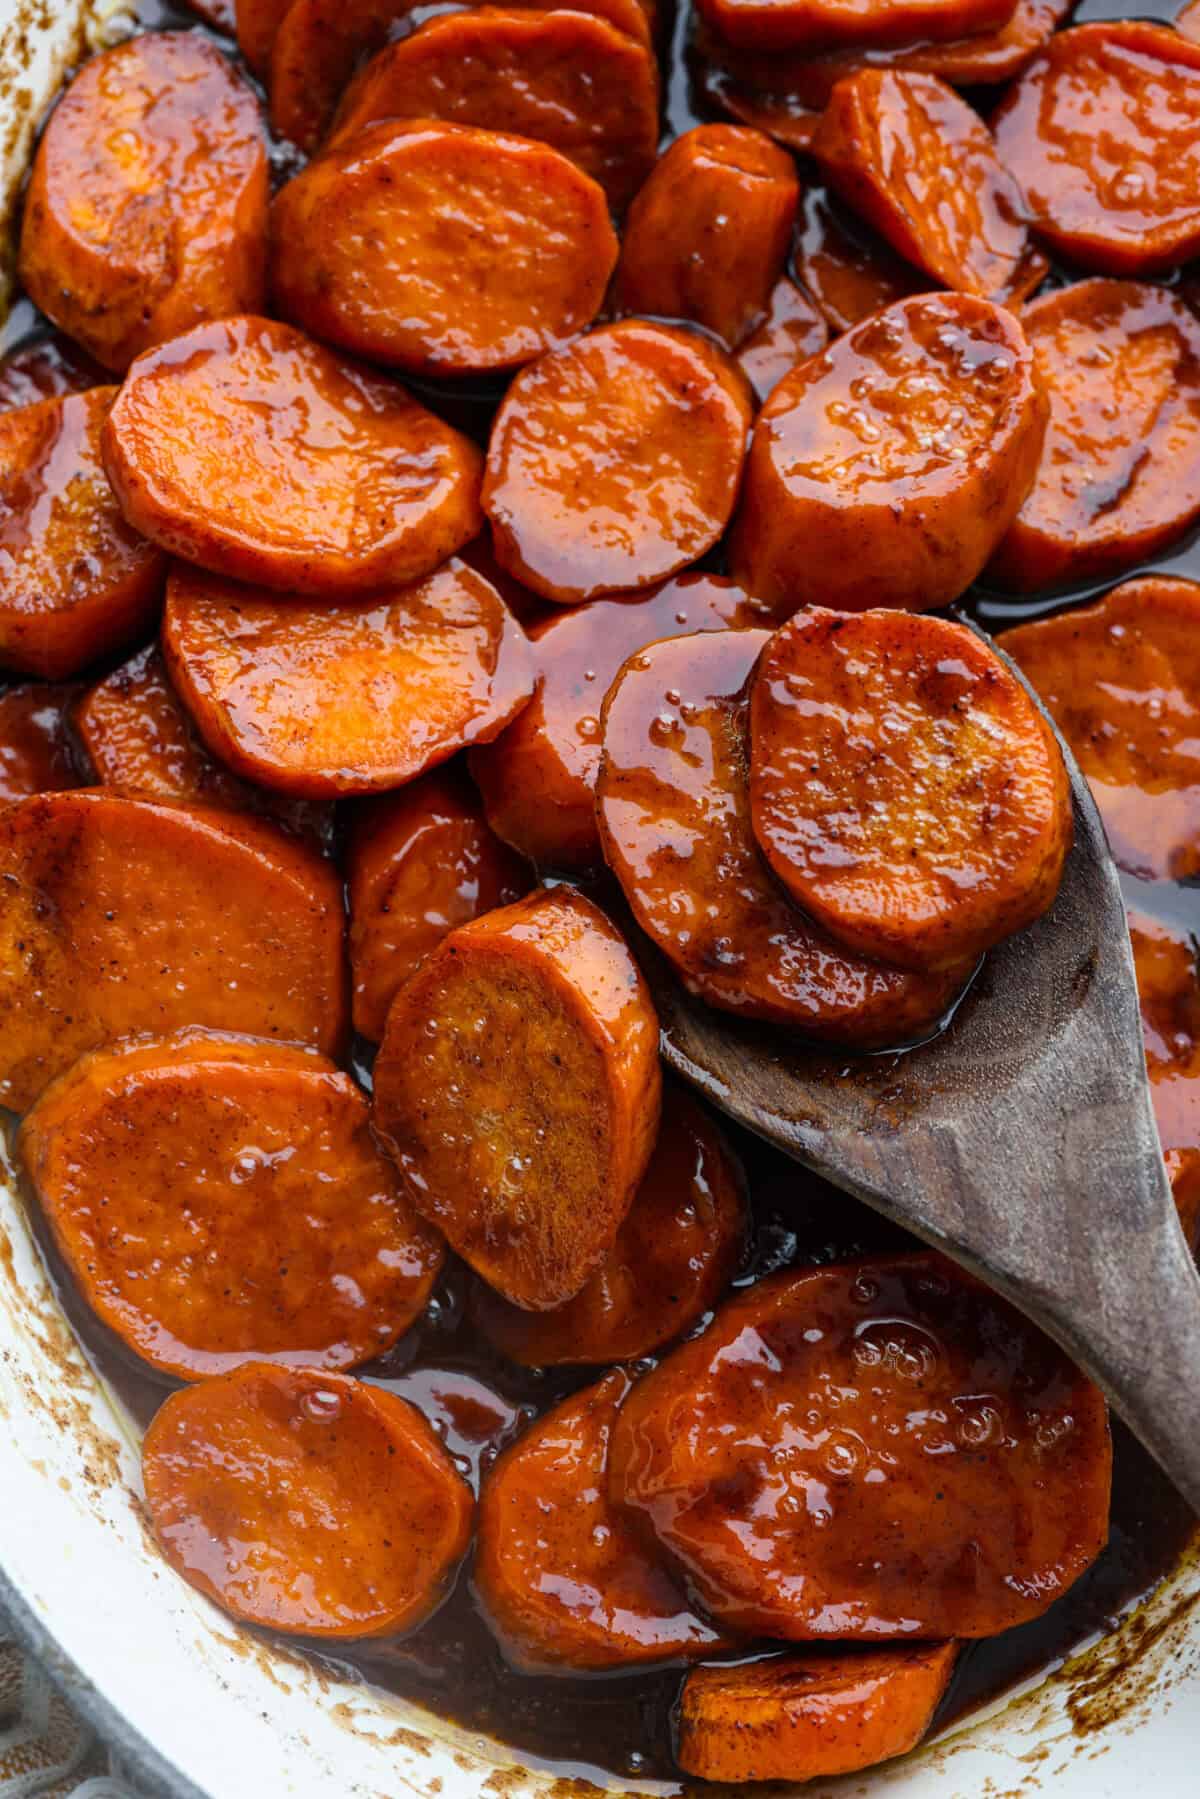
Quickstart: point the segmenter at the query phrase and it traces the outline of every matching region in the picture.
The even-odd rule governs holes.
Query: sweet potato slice
[[[1200,47],[1172,28],[1138,18],[1082,25],[1055,36],[1008,95],[995,120],[999,153],[1022,187],[1038,234],[1055,252],[1084,267],[1119,275],[1150,274],[1179,266],[1200,253]]]
[[[39,793],[73,789],[81,784],[83,776],[74,748],[69,724],[70,710],[79,692],[77,685],[16,685],[0,691],[0,804]]]
[[[348,351],[416,373],[447,375],[484,374],[518,368],[592,323],[601,306],[619,251],[604,192],[577,164],[542,142],[467,125],[421,120],[383,120],[334,145],[285,185],[272,205],[272,286],[277,307],[313,334]]]
[[[811,51],[837,46],[901,43],[916,39],[935,41],[952,40],[1000,28],[1012,16],[1015,0],[698,0],[700,13],[716,33],[731,44],[752,49]]]
[[[259,814],[319,849],[328,848],[332,837],[332,806],[293,799],[241,780],[207,752],[168,677],[159,648],[151,644],[81,695],[71,712],[73,728],[99,783],[149,797],[180,800],[233,811]]]
[[[342,140],[381,119],[439,119],[542,141],[574,162],[603,187],[613,207],[623,209],[653,167],[658,139],[658,70],[649,45],[592,12],[485,6],[428,20],[407,37],[382,49],[351,85],[336,116],[334,140]]]
[[[534,885],[533,870],[490,830],[477,794],[459,770],[451,764],[426,774],[399,792],[364,801],[353,816],[346,859],[349,906],[354,1028],[376,1043],[383,1037],[387,1012],[396,991],[415,967],[450,931],[491,910],[514,903]]]
[[[99,788],[35,796],[0,810],[0,964],[9,974],[0,994],[0,1104],[23,1112],[49,1082],[85,1052],[110,1039],[151,1031],[163,1033],[193,1025],[305,1044],[335,1054],[343,1041],[348,1010],[343,952],[343,907],[340,883],[326,863],[264,824],[238,815],[139,800]]]
[[[20,280],[35,303],[106,368],[122,373],[139,353],[207,320],[262,308],[268,195],[267,147],[255,96],[215,46],[199,33],[157,32],[140,35],[88,61],[57,104],[39,144],[24,208],[19,257]]]
[[[936,75],[867,68],[836,82],[813,141],[812,150],[831,186],[905,258],[947,288],[1002,302],[1028,293],[1046,275],[1046,261],[1030,245],[1020,189],[999,158],[990,132],[973,108]]]
[[[105,433],[105,465],[127,519],[148,538],[212,572],[291,591],[334,597],[418,578],[435,568],[479,531],[480,454],[471,442],[417,403],[401,386],[336,356],[285,324],[245,316],[205,326],[139,358],[110,414]]]
[[[793,160],[762,133],[737,125],[707,124],[688,130],[670,145],[631,205],[625,224],[613,294],[615,311],[684,319],[703,325],[735,350],[763,320],[788,253],[800,190]],[[737,231],[727,229],[729,219],[737,219]]]
[[[952,1642],[822,1654],[818,1651],[740,1665],[692,1669],[683,1685],[677,1725],[677,1760],[684,1773],[711,1781],[735,1783],[765,1780],[800,1782],[858,1771],[907,1753],[923,1739],[954,1670],[958,1649]]]
[[[1139,995],[1148,1077],[1159,1137],[1182,1226],[1189,1242],[1195,1244],[1200,1226],[1200,972],[1194,935],[1131,909],[1129,924]]]
[[[1200,517],[1200,321],[1181,297],[1157,285],[1094,279],[1048,294],[1024,308],[1021,319],[1033,352],[1037,381],[1049,403],[1049,421],[1034,484],[989,564],[987,578],[1003,588],[1026,592],[1117,574],[1156,555]]]
[[[970,970],[907,973],[856,957],[832,943],[786,898],[772,877],[753,838],[747,787],[744,690],[766,638],[765,632],[719,632],[655,644],[631,657],[609,694],[603,717],[603,755],[597,788],[597,812],[604,852],[640,925],[667,956],[689,992],[720,1008],[819,1037],[866,1047],[905,1043],[926,1034],[958,994]]]
[[[1200,0],[1189,0],[1175,16],[1174,24],[1177,31],[1192,42],[1200,43]]]
[[[354,1082],[323,1057],[292,1046],[193,1031],[150,1042],[143,1038],[88,1053],[44,1092],[21,1126],[18,1150],[62,1258],[93,1312],[129,1347],[160,1372],[187,1380],[224,1372],[249,1359],[329,1369],[348,1369],[386,1351],[422,1312],[444,1257],[440,1240],[403,1197],[394,1170],[371,1138],[367,1101]]]
[[[1057,741],[1028,692],[990,647],[965,626],[945,619],[886,611],[844,615],[810,607],[774,635],[757,664],[750,701],[750,801],[754,833],[773,871],[798,904],[837,941],[862,954],[914,969],[953,966],[1024,928],[1049,908],[1057,892],[1074,830],[1069,782]]]
[[[966,1273],[929,1251],[769,1277],[727,1305],[707,1332],[678,1348],[633,1390],[614,1426],[609,1459],[609,1497],[673,1556],[702,1604],[733,1629],[789,1639],[882,1639],[990,1635],[1038,1616],[1085,1571],[1107,1541],[1111,1450],[1104,1398],[1032,1324]]]
[[[117,389],[98,386],[85,393],[52,398],[0,414],[0,667],[57,680],[76,673],[99,656],[118,650],[152,628],[160,604],[165,571],[165,558],[124,521],[100,460],[102,432]]]
[[[375,1072],[375,1123],[401,1170],[414,1203],[486,1281],[515,1303],[531,1310],[550,1310],[577,1295],[613,1242],[649,1162],[659,1124],[658,1019],[640,972],[621,936],[590,900],[562,886],[494,911],[450,933],[401,987],[392,1004]]]
[[[472,752],[469,765],[482,794],[490,824],[504,840],[539,864],[575,871],[601,866],[604,861],[595,820],[595,788],[601,753],[600,709],[606,692],[629,654],[657,639],[763,623],[764,615],[736,584],[724,578],[689,572],[645,593],[594,601],[568,611],[556,611],[529,629],[540,679],[532,703],[491,743]]]
[[[481,1489],[474,1580],[486,1615],[509,1660],[522,1670],[565,1674],[683,1660],[721,1648],[723,1636],[691,1610],[673,1578],[613,1511],[605,1496],[605,1466],[614,1420],[632,1382],[616,1369],[595,1385],[573,1396],[538,1421],[500,1457]]]
[[[760,403],[766,400],[782,378],[797,364],[825,348],[829,334],[823,315],[806,289],[784,274],[772,290],[766,317],[743,343],[737,354],[737,360]]]
[[[1010,526],[1033,482],[1045,428],[1045,405],[1035,383],[1033,353],[1014,316],[987,301],[964,295],[929,294],[900,301],[870,317],[784,378],[758,415],[730,546],[731,569],[747,590],[785,616],[806,603],[849,611],[894,606],[919,611],[943,606],[958,597],[982,569]]]
[[[265,75],[268,69],[275,38],[293,0],[234,0],[237,44],[248,66],[259,76]]]
[[[812,188],[804,195],[802,221],[795,257],[796,274],[813,298],[835,337],[897,300],[919,291],[923,284],[916,271],[900,259],[858,221],[843,217],[822,188]]]
[[[610,592],[649,586],[698,558],[721,537],[737,496],[751,411],[748,388],[738,368],[698,334],[653,323],[629,320],[595,330],[519,372],[497,414],[489,446],[483,496],[499,561],[534,591],[557,604],[574,604]]]
[[[1118,866],[1147,880],[1191,880],[1200,868],[1200,584],[1174,577],[1148,576],[1123,583],[1097,603],[1002,632],[996,642],[1020,666],[1053,717],[1088,780]]]
[[[39,401],[81,392],[106,383],[106,373],[63,333],[53,330],[37,331],[17,344],[0,359],[0,412],[19,408]]]
[[[474,1321],[504,1356],[524,1366],[604,1365],[647,1357],[688,1330],[716,1305],[736,1272],[745,1242],[746,1217],[745,1194],[740,1170],[728,1146],[700,1108],[679,1090],[666,1091],[658,1140],[645,1174],[615,1240],[579,1295],[554,1311],[532,1312],[519,1308],[480,1283],[472,1299]]]
[[[808,154],[821,115],[789,96],[761,90],[739,79],[730,69],[728,48],[700,26],[694,34],[691,68],[692,89],[704,109],[766,134],[784,148],[801,154]]]
[[[344,1374],[253,1363],[173,1394],[152,1420],[143,1444],[143,1475],[151,1522],[166,1560],[185,1580],[233,1616],[250,1623],[313,1638],[348,1639],[399,1634],[413,1629],[435,1608],[469,1545],[474,1506],[468,1487],[422,1414],[402,1398]]]
[[[179,566],[170,576],[162,640],[171,676],[210,750],[238,774],[290,794],[312,798],[367,793],[402,785],[469,744],[497,734],[528,701],[535,683],[528,642],[489,582],[454,558],[423,580],[334,607],[297,600],[284,604],[277,596]]]

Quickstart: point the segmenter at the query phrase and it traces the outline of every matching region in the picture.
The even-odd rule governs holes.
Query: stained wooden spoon
[[[1087,784],[1064,746],[1073,788],[1076,837],[1056,904],[1037,924],[994,950],[946,1030],[926,1045],[903,1053],[856,1057],[793,1046],[782,1032],[743,1024],[689,997],[671,980],[654,974],[667,1062],[724,1111],[807,1166],[966,1265],[1033,1317],[1100,1384],[1122,1417],[1200,1515],[1200,1280],[1177,1219],[1150,1103],[1133,963],[1118,879]]]

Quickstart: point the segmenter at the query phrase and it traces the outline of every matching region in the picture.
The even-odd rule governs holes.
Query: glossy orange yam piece
[[[1189,0],[1175,16],[1174,24],[1177,31],[1192,42],[1200,43],[1200,0]]]
[[[264,76],[269,66],[271,53],[278,30],[293,0],[234,0],[237,44],[249,67],[259,76]]]
[[[1160,553],[1200,516],[1200,321],[1180,297],[1156,285],[1095,279],[1047,294],[1023,309],[1022,322],[1032,349],[1038,383],[1049,404],[1049,420],[1035,481],[988,568],[987,578],[1003,588],[1026,592],[1117,574]]]
[[[400,1168],[413,1202],[482,1278],[517,1305],[539,1312],[559,1306],[579,1293],[612,1244],[648,1165],[658,1129],[660,1100],[657,1017],[644,981],[622,937],[599,909],[572,888],[559,887],[490,913],[450,933],[401,987],[392,1003],[375,1071],[375,1125]]]
[[[102,431],[117,389],[98,386],[85,393],[52,398],[0,414],[0,667],[54,680],[75,674],[96,658],[118,650],[152,628],[159,609],[165,572],[165,559],[127,524],[119,509],[101,461]]]
[[[763,613],[736,584],[723,577],[689,572],[644,593],[594,601],[569,611],[556,611],[529,628],[539,677],[533,700],[492,743],[471,753],[470,764],[492,827],[502,838],[538,864],[577,872],[602,865],[603,857],[595,817],[595,790],[601,755],[600,710],[606,693],[629,654],[658,639],[763,623]]]
[[[959,1650],[954,1642],[824,1654],[814,1653],[761,1660],[747,1665],[700,1667],[689,1672],[682,1689],[677,1730],[677,1760],[684,1773],[711,1781],[735,1783],[766,1780],[801,1782],[859,1771],[907,1753],[922,1740],[951,1678]]]
[[[143,1443],[143,1477],[152,1527],[168,1564],[207,1598],[245,1622],[312,1638],[342,1640],[395,1635],[414,1629],[436,1607],[469,1545],[475,1507],[470,1490],[420,1411],[393,1393],[337,1373],[250,1363],[171,1395],[151,1422]]]
[[[86,391],[107,381],[106,373],[62,332],[51,331],[30,336],[0,358],[0,413],[43,400]]]
[[[401,786],[471,743],[495,736],[529,700],[535,681],[530,645],[491,585],[454,558],[422,581],[337,605],[281,600],[275,595],[179,567],[170,576],[162,639],[172,679],[207,745],[240,776],[309,799],[366,793]]]
[[[0,993],[0,1104],[20,1112],[83,1053],[120,1036],[198,1027],[257,1035],[337,1053],[345,1035],[349,1007],[343,953],[343,905],[340,881],[322,859],[250,817],[127,797],[102,788],[35,796],[0,810],[0,962],[12,975]]]
[[[571,1397],[540,1419],[503,1454],[484,1482],[480,1499],[474,1581],[484,1612],[511,1663],[528,1672],[594,1672],[693,1658],[719,1649],[726,1639],[690,1609],[680,1587],[609,1506],[604,1487],[608,1446],[619,1407],[632,1382],[616,1369],[595,1385]]]
[[[900,259],[858,221],[843,218],[822,189],[812,187],[804,196],[801,228],[795,254],[796,273],[824,316],[831,334],[836,337],[879,310],[922,289],[924,285],[917,271]]]
[[[748,591],[785,617],[806,603],[853,611],[883,606],[921,611],[944,606],[959,596],[987,563],[1032,486],[1045,429],[1045,404],[1035,383],[1033,354],[1015,317],[985,300],[965,295],[928,294],[901,301],[870,317],[784,378],[758,415],[730,546],[731,569]]]
[[[640,926],[665,954],[688,991],[715,1007],[824,1039],[867,1047],[904,1044],[925,1035],[955,999],[971,969],[908,973],[862,959],[834,944],[791,903],[774,880],[753,838],[748,794],[745,689],[768,634],[739,630],[658,643],[632,656],[611,690],[604,711],[604,751],[597,789],[597,814],[604,851]]]
[[[122,373],[141,352],[211,319],[260,309],[263,303],[268,187],[266,142],[256,98],[223,55],[203,35],[189,32],[152,32],[134,38],[87,61],[55,107],[38,147],[24,208],[19,257],[20,280],[35,304],[106,368]]]
[[[999,153],[1022,187],[1038,234],[1054,251],[1081,266],[1116,275],[1151,274],[1176,267],[1200,253],[1200,47],[1172,28],[1138,18],[1086,24],[1055,36],[1003,102],[995,122]]]
[[[473,1319],[494,1347],[510,1360],[526,1366],[604,1365],[650,1356],[689,1329],[717,1304],[740,1266],[747,1223],[744,1179],[729,1147],[701,1109],[682,1091],[667,1089],[656,1146],[637,1193],[613,1243],[578,1296],[548,1313],[521,1310],[480,1283],[473,1298]]]
[[[619,312],[689,320],[705,327],[735,350],[763,320],[789,250],[800,189],[793,159],[761,133],[738,125],[704,124],[687,131],[671,143],[631,205],[622,234],[621,254],[613,291],[613,308]],[[738,221],[736,230],[727,229],[730,218]]]
[[[440,1240],[404,1200],[392,1167],[371,1139],[367,1100],[351,1079],[323,1057],[290,1046],[194,1031],[150,1042],[142,1038],[87,1054],[47,1089],[21,1126],[18,1150],[59,1252],[91,1309],[118,1338],[158,1371],[185,1381],[222,1373],[248,1359],[343,1370],[386,1352],[422,1312],[444,1257]]]
[[[332,807],[294,800],[241,780],[207,752],[170,681],[158,647],[151,644],[82,694],[72,710],[72,727],[100,784],[155,798],[174,799],[235,811],[259,814],[321,849],[327,846],[332,834]]]
[[[825,348],[829,334],[825,320],[815,301],[803,287],[784,274],[772,290],[766,317],[743,343],[737,354],[737,361],[761,404],[788,372],[797,364]]]
[[[472,443],[421,406],[400,385],[337,356],[286,324],[246,316],[202,327],[139,359],[120,392],[105,429],[104,462],[125,514],[134,528],[179,556],[219,574],[293,592],[335,597],[418,578],[434,569],[479,531],[480,455]]]
[[[1070,786],[1058,743],[1028,692],[986,642],[965,626],[945,619],[887,611],[844,615],[810,607],[774,635],[757,664],[750,699],[750,799],[754,834],[775,874],[799,905],[833,938],[862,954],[914,969],[954,966],[1033,923],[1054,901],[1073,834]]]
[[[1200,873],[1200,760],[1196,747],[1200,732],[1200,584],[1174,577],[1148,576],[1121,584],[1096,603],[1002,632],[996,642],[1023,670],[1071,748],[1101,812],[1115,861],[1128,873],[1147,879],[1189,880]]]
[[[82,773],[75,752],[69,724],[70,710],[80,689],[72,685],[53,686],[38,684],[11,686],[0,691],[0,804],[43,792],[68,790],[81,785]]]
[[[716,33],[734,46],[766,50],[817,50],[837,46],[901,43],[914,39],[951,40],[998,29],[1011,17],[1016,0],[699,0],[700,13]]]
[[[533,870],[491,831],[477,793],[459,769],[450,764],[420,777],[398,792],[362,802],[353,817],[346,857],[355,1030],[377,1043],[383,1036],[388,1009],[396,991],[416,966],[452,930],[493,909],[514,903],[534,885]]]
[[[733,1629],[789,1639],[884,1639],[990,1635],[1037,1617],[1086,1570],[1107,1541],[1111,1450],[1105,1400],[1063,1354],[1008,1304],[942,1257],[922,1251],[769,1277],[725,1306],[708,1331],[677,1349],[633,1390],[615,1424],[609,1458],[609,1497],[673,1557],[700,1603]]]
[[[592,12],[485,6],[429,19],[408,36],[380,51],[350,86],[337,115],[334,137],[341,141],[380,119],[439,119],[541,141],[570,159],[603,187],[613,207],[623,209],[653,167],[658,139],[658,70],[649,45]]]
[[[314,335],[343,349],[416,373],[446,375],[485,374],[519,367],[591,324],[601,306],[619,252],[604,191],[570,159],[527,138],[434,120],[385,120],[338,142],[296,176],[277,194],[272,211],[272,289],[278,308]]]
[[[808,154],[821,115],[789,96],[762,91],[742,79],[729,66],[732,60],[724,43],[718,49],[715,37],[698,26],[692,42],[696,48],[691,75],[693,89],[706,111],[714,111],[741,125],[760,131],[784,148],[800,154]]]
[[[597,329],[517,374],[496,416],[488,452],[483,498],[499,562],[535,592],[559,604],[575,604],[610,592],[646,587],[677,572],[712,547],[725,529],[737,495],[751,413],[749,388],[737,367],[698,334],[649,322],[627,320]]]
[[[1030,245],[1020,190],[999,158],[990,132],[975,110],[938,76],[867,68],[836,82],[811,147],[829,183],[905,258],[947,288],[1001,302],[1028,292],[1046,273],[1046,263]]]
[[[1195,940],[1190,932],[1130,909],[1129,927],[1138,987],[1147,1070],[1159,1138],[1185,1236],[1194,1246],[1200,1229],[1200,989]]]

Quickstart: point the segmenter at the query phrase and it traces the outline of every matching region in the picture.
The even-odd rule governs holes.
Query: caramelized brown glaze
[[[179,32],[142,34],[89,61],[58,102],[38,148],[23,217],[19,264],[20,279],[36,304],[105,367],[122,373],[139,353],[209,319],[260,309],[263,302],[268,171],[266,142],[254,94],[213,44],[200,34]]]
[[[450,933],[400,989],[392,1004],[375,1072],[375,1125],[400,1168],[413,1202],[473,1268],[510,1300],[531,1310],[548,1310],[576,1296],[611,1245],[649,1163],[659,1123],[658,1021],[646,986],[624,940],[598,907],[571,888],[560,887],[491,913]]]
[[[69,790],[82,784],[83,774],[70,733],[70,711],[80,691],[78,686],[38,684],[15,686],[0,691],[0,804],[42,792]]]
[[[596,1385],[571,1398],[540,1420],[503,1454],[482,1486],[473,1584],[510,1661],[527,1670],[602,1670],[702,1656],[722,1646],[722,1634],[692,1611],[671,1575],[614,1511],[605,1490],[608,1449],[620,1405],[633,1385],[625,1373],[615,1369]]]
[[[424,580],[334,607],[297,599],[282,605],[277,596],[178,566],[170,577],[162,641],[173,680],[209,748],[241,776],[310,799],[398,787],[474,741],[484,741],[499,732],[528,701],[534,680],[529,644],[491,585],[454,558]]]
[[[145,1433],[143,1469],[150,1519],[166,1560],[192,1585],[237,1618],[310,1637],[332,1639],[396,1634],[414,1627],[434,1608],[469,1545],[474,1507],[469,1490],[421,1413],[394,1395],[339,1374],[250,1363],[228,1374],[176,1393],[167,1400]]]
[[[1130,909],[1129,924],[1140,1001],[1146,1057],[1157,1128],[1185,1236],[1194,1244],[1200,1227],[1200,985],[1195,937],[1190,933]]]
[[[7,411],[43,400],[80,392],[105,383],[107,375],[63,333],[51,330],[36,333],[16,345],[0,358],[0,411]]]
[[[1015,0],[698,0],[700,13],[715,32],[736,46],[773,50],[818,50],[836,46],[906,42],[913,39],[952,40],[1001,28],[1013,14]]]
[[[869,962],[837,947],[786,899],[767,868],[752,834],[746,775],[745,688],[767,633],[739,631],[676,639],[634,654],[611,690],[604,711],[604,752],[597,792],[597,813],[605,854],[640,925],[668,958],[686,988],[713,1006],[817,1037],[868,1047],[908,1042],[930,1030],[960,992],[968,969],[915,975]]]
[[[110,488],[101,459],[101,434],[117,390],[107,385],[79,394],[53,398],[0,414],[0,667],[56,680],[74,674],[101,655],[120,649],[150,630],[160,605],[165,559],[125,522]]]
[[[166,549],[213,572],[275,588],[333,597],[417,578],[435,568],[481,528],[478,499],[481,459],[474,445],[413,400],[401,386],[336,356],[286,324],[245,316],[198,328],[137,359],[109,416],[103,445],[107,471],[129,523]]]
[[[291,4],[291,0],[234,0],[236,39],[240,51],[250,69],[259,76],[264,75],[269,65],[271,51],[280,25]]]
[[[471,1312],[485,1336],[506,1358],[529,1367],[630,1363],[652,1354],[687,1331],[714,1308],[737,1271],[746,1242],[745,1193],[740,1169],[725,1141],[695,1103],[681,1090],[667,1089],[655,1149],[635,1197],[612,1244],[579,1295],[554,1311],[532,1312],[515,1306],[476,1281]]]
[[[601,753],[600,712],[604,697],[626,658],[647,643],[709,629],[742,628],[763,622],[763,614],[739,587],[724,577],[687,573],[644,593],[593,601],[567,612],[557,611],[529,628],[539,679],[533,700],[494,742],[471,753],[470,764],[492,826],[502,838],[540,865],[581,871],[601,865],[603,857],[595,819],[595,788]]]
[[[761,405],[792,367],[825,348],[829,334],[823,315],[806,289],[784,274],[776,283],[771,293],[765,319],[742,343],[736,358]]]
[[[806,192],[802,205],[801,227],[795,253],[795,272],[813,298],[835,337],[893,302],[921,290],[921,275],[897,256],[860,222],[842,215],[823,188],[813,187]]]
[[[756,424],[730,544],[731,569],[747,590],[786,617],[804,603],[857,611],[875,606],[933,609],[957,598],[988,561],[1031,487],[1043,438],[1046,408],[1035,384],[1032,352],[1014,316],[986,301],[964,295],[927,295],[897,302],[863,322],[784,378],[763,407]]]
[[[569,605],[609,592],[648,586],[698,559],[723,534],[737,495],[751,410],[748,388],[738,368],[698,334],[630,319],[592,332],[517,374],[496,417],[489,448],[483,498],[500,562],[545,599]]]
[[[477,794],[459,766],[447,765],[414,780],[399,791],[363,801],[354,813],[345,858],[350,914],[350,951],[353,987],[353,1019],[356,1030],[376,1043],[382,1038],[389,1006],[398,986],[448,932],[493,909],[513,903],[534,885],[534,871],[490,830]]]

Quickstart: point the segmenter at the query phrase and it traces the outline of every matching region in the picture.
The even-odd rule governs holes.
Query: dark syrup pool
[[[462,1726],[512,1745],[526,1763],[562,1776],[601,1781],[655,1780],[665,1792],[684,1791],[671,1755],[672,1717],[682,1671],[563,1678],[529,1677],[508,1667],[474,1603],[469,1560],[440,1610],[421,1629],[399,1642],[312,1656],[342,1674],[352,1673]],[[1114,1421],[1114,1482],[1109,1545],[1088,1573],[1041,1620],[966,1648],[934,1729],[956,1720],[1065,1658],[1171,1571],[1194,1532],[1187,1508],[1138,1444]],[[433,1422],[462,1471],[475,1486],[502,1450],[542,1412],[597,1377],[599,1370],[528,1371],[500,1360],[472,1328],[466,1313],[467,1276],[452,1262],[425,1316],[387,1357],[359,1372],[415,1402]],[[739,1285],[783,1267],[812,1265],[893,1248],[910,1240],[898,1229],[728,1122],[724,1127],[746,1166],[753,1209],[752,1237]],[[149,1373],[91,1316],[74,1291],[31,1207],[38,1244],[67,1314],[95,1366],[142,1428],[173,1385]],[[959,606],[991,631],[1074,604],[1114,584],[1102,584],[1018,601],[974,589]],[[664,143],[707,116],[696,108],[685,60],[689,18],[681,6],[671,38],[664,83]],[[1126,896],[1139,910],[1200,936],[1200,890],[1194,884],[1129,880]],[[500,390],[416,384],[427,405],[484,437]],[[161,0],[138,0],[137,15],[146,28],[202,28],[194,17]],[[1199,531],[1146,568],[1200,578]],[[0,354],[45,327],[27,301],[19,300],[0,332]],[[1074,22],[1126,16],[1131,9],[1115,0],[1081,0]],[[280,181],[298,165],[289,145],[275,145],[271,157]],[[1183,0],[1137,8],[1140,15],[1171,21]],[[353,1070],[369,1085],[370,1046],[362,1045]],[[740,1660],[773,1650],[749,1644]]]

